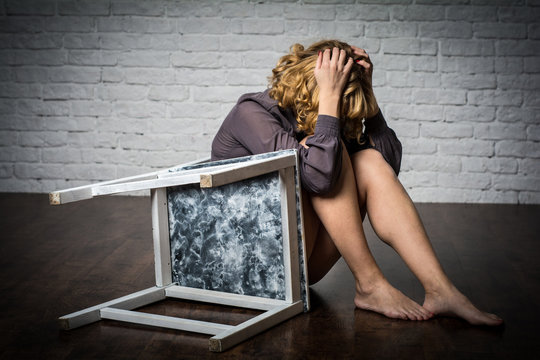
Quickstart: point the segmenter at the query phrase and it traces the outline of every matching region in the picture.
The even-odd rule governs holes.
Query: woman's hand
[[[314,70],[314,74],[319,88],[319,114],[328,115],[338,117],[340,113],[339,108],[341,95],[349,77],[350,71],[353,65],[353,59],[348,57],[345,51],[335,47],[331,50],[327,49],[319,53],[316,65]]]
[[[358,58],[356,59],[356,63],[360,66],[361,66],[365,69],[367,76],[369,82],[372,83],[373,65],[369,57],[369,56],[365,50],[354,46],[351,46],[352,50],[353,48],[354,53]]]

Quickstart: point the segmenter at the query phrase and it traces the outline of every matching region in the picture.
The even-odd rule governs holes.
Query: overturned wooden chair
[[[106,195],[139,190],[151,190],[153,236],[156,286],[102,304],[60,317],[61,327],[71,329],[104,319],[108,319],[214,335],[209,340],[209,350],[220,352],[304,311],[310,310],[302,220],[301,197],[296,150],[286,150],[271,153],[214,162],[195,162],[156,172],[59,191],[50,193],[50,204],[57,205]],[[260,310],[264,312],[236,326],[138,312],[133,310],[169,297]]]

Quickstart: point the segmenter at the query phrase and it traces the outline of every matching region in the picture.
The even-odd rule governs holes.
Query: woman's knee
[[[386,176],[395,177],[395,173],[391,167],[386,161],[380,152],[374,149],[367,149],[355,153],[351,158],[352,163],[355,175],[358,180],[366,179],[367,180],[371,179],[373,180],[380,179],[381,176]]]

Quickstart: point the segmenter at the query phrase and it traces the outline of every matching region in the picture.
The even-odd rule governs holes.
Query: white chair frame
[[[307,264],[304,251],[299,254],[297,243],[301,241],[301,249],[305,249],[303,228],[300,233],[303,239],[298,239],[297,201],[296,196],[301,196],[298,183],[297,155],[295,150],[286,150],[241,162],[224,163],[199,167],[186,170],[179,169],[202,163],[207,160],[180,165],[169,169],[141,175],[53,192],[49,194],[51,205],[57,205],[91,198],[99,196],[141,190],[151,190],[153,238],[156,286],[60,317],[59,321],[63,329],[72,329],[104,319],[114,320],[213,335],[208,342],[210,351],[221,352],[281,322],[309,309],[309,293],[306,282],[301,284],[300,277],[302,272],[307,280]],[[275,299],[180,286],[172,282],[170,241],[168,224],[167,191],[168,187],[190,184],[199,184],[201,188],[217,187],[276,171],[279,172],[283,245],[283,254],[285,273],[285,300]],[[236,326],[139,312],[133,310],[167,298],[174,298],[260,310],[264,312]],[[302,213],[300,205],[300,226],[302,221]],[[303,261],[298,261],[301,254]]]

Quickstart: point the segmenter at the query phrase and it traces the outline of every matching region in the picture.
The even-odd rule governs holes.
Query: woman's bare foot
[[[436,315],[452,316],[461,318],[474,325],[482,325],[495,326],[503,324],[503,320],[496,315],[481,311],[477,308],[456,288],[451,284],[447,289],[434,292],[426,292],[425,300],[423,306],[426,309]]]
[[[358,285],[354,301],[355,305],[359,308],[376,312],[384,315],[390,318],[394,318],[407,320],[426,320],[432,317],[432,313],[409,298],[392,286],[384,279],[383,279],[368,288],[369,290],[360,291]]]

